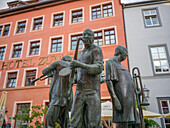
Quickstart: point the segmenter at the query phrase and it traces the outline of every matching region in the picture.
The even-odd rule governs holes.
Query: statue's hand
[[[52,77],[54,73],[53,71],[49,72],[47,75],[48,77]]]
[[[44,75],[48,74],[46,68],[42,70],[42,74]]]
[[[122,109],[122,107],[118,99],[116,97],[114,100],[114,106],[117,111],[123,110]]]
[[[80,62],[76,60],[74,60],[70,63],[70,67],[73,68],[79,68],[80,66]]]

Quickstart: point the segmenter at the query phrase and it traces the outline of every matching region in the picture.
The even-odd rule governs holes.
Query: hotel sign
[[[57,57],[56,55],[49,56],[43,57],[39,57],[39,58],[35,60],[35,58],[31,58],[27,59],[16,60],[12,61],[12,60],[7,62],[3,62],[2,65],[1,70],[5,70],[4,69],[6,70],[16,68],[22,68],[36,66],[40,66],[45,64],[49,64],[57,60],[62,60],[60,59],[64,56],[63,55],[62,53],[61,55]],[[69,53],[70,56],[74,54],[73,53]]]

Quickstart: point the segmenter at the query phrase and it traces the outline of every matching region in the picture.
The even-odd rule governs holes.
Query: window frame
[[[63,44],[64,40],[64,35],[60,35],[58,36],[53,36],[49,38],[49,43],[48,50],[48,54],[54,54],[63,53],[64,42]],[[57,52],[51,52],[52,42],[51,43],[52,39],[56,39],[57,38],[61,38],[62,40],[62,46],[61,51]]]
[[[106,1],[108,2],[97,3],[99,4],[90,5],[90,10],[89,8],[90,14],[89,12],[90,16],[90,21],[95,21],[96,20],[108,18],[116,16],[115,15],[114,2],[112,1]],[[103,17],[103,6],[108,4],[111,4],[112,6],[112,16]],[[101,17],[99,18],[93,19],[92,14],[92,8],[94,7],[98,7],[96,6],[100,6],[101,10]]]
[[[6,71],[4,82],[3,87],[5,90],[8,80],[8,74],[10,73],[17,72],[16,81],[16,86],[13,88],[17,88],[18,83],[19,71],[20,70],[8,70],[10,71]]]
[[[10,22],[8,23],[0,24],[1,27],[2,25],[2,31],[0,37],[0,38],[7,37],[10,35],[12,24],[12,22]],[[9,31],[8,35],[4,36],[3,37],[4,29],[5,25],[10,25]]]
[[[170,97],[157,97],[157,99],[159,111],[160,114],[163,114],[162,105],[161,106],[161,101],[165,101],[169,100],[170,101]],[[160,119],[161,121],[162,128],[165,127],[165,119],[163,118]],[[169,104],[169,111],[170,109],[170,103]]]
[[[30,30],[30,32],[40,31],[43,30],[44,23],[45,15],[40,15],[42,16],[33,17],[32,20]],[[34,20],[36,19],[40,19],[38,18],[42,18],[42,25],[41,29],[36,30],[32,29],[34,28]]]
[[[108,12],[109,8],[107,6],[107,9],[104,9],[104,6],[111,5],[111,8],[110,9],[112,10],[111,14],[112,13],[111,17],[112,16],[113,16],[113,12],[113,8],[112,3],[107,3],[109,4],[103,4],[102,7],[103,10],[102,11],[103,18],[105,18],[104,14],[104,10],[107,10],[107,15],[106,17],[110,17],[108,14],[109,14],[109,10]]]
[[[38,67],[34,67],[36,68],[28,68],[24,69],[24,72],[22,80],[22,86],[20,87],[33,87],[37,86],[37,82],[34,83],[34,86],[25,86],[26,80],[26,72],[29,71],[36,70],[36,77],[34,78],[38,78]]]
[[[97,31],[94,31],[94,35],[95,35],[95,33],[98,33],[101,32],[102,35],[100,37],[102,38],[102,45],[97,45],[97,46],[103,46],[104,45],[104,40],[103,40],[103,30],[102,29]],[[94,44],[96,45],[95,43],[95,40],[96,39],[95,36],[94,36]],[[96,36],[99,37],[99,36]],[[98,41],[97,44],[98,44]],[[98,38],[97,39],[98,39]]]
[[[27,56],[26,57],[39,56],[40,56],[41,51],[42,39],[41,37],[40,39],[36,39],[30,40],[29,41],[27,49]],[[34,55],[30,55],[30,51],[31,45],[32,42],[36,42],[39,41],[40,43],[39,50],[39,54]]]
[[[53,78],[54,77],[49,77],[47,80],[47,85],[51,85]],[[49,82],[50,80],[51,78],[51,83]]]
[[[49,78],[45,79],[45,85],[50,86],[52,85],[50,84],[49,83]],[[52,76],[51,78],[53,78]]]
[[[142,9],[142,13],[144,25],[145,28],[160,27],[162,26],[162,25],[159,12],[158,9],[158,7],[154,7],[152,8],[148,8]],[[146,10],[156,10],[157,16],[157,17],[159,24],[157,25],[151,25],[147,26],[146,23],[145,18],[144,11],[148,11]]]
[[[112,27],[107,27],[93,30],[94,34],[96,32],[102,31],[102,35],[103,45],[99,45],[99,47],[106,47],[112,45],[117,45],[118,43],[117,29],[117,27],[115,26],[110,26]],[[108,30],[112,30],[110,29],[114,29],[114,34],[115,32],[114,36],[115,34],[115,43],[111,44],[106,44],[105,41],[105,37],[104,32]]]
[[[109,26],[111,27],[106,27],[92,30],[94,33],[100,31],[108,30],[113,29],[114,29],[115,33],[114,36],[115,34],[115,39],[116,43],[114,44],[108,44],[106,45],[103,41],[104,45],[99,46],[102,47],[107,47],[113,45],[118,45],[118,40],[119,42],[118,38],[117,27],[115,26]],[[68,51],[73,51],[73,49],[71,49],[71,36],[72,36],[76,35],[74,36],[81,34],[83,34],[83,32],[76,32],[78,33],[73,33],[69,34],[69,42]],[[85,48],[84,47],[84,43],[83,46],[81,49]],[[103,38],[103,35],[102,36]]]
[[[16,21],[14,33],[14,35],[17,35],[26,33],[27,25],[28,19],[24,19],[22,20]],[[25,26],[25,31],[21,33],[17,33],[18,25],[18,23],[26,21]]]
[[[30,109],[31,109],[29,114],[31,115],[32,109],[32,102],[34,101],[15,101],[14,104],[12,116],[13,117],[14,117],[17,111],[17,104],[19,104],[30,103]],[[15,126],[15,121],[12,117],[11,121],[11,128],[14,128]]]
[[[64,26],[65,22],[65,11],[59,11],[61,12],[56,12],[51,14],[51,23],[50,28],[54,28]],[[53,26],[54,22],[54,16],[59,14],[63,14],[63,24],[58,26]]]
[[[24,41],[20,42],[12,43],[10,54],[9,59],[15,59],[22,58],[23,49],[24,45]],[[16,57],[14,58],[12,57],[13,53],[13,50],[15,45],[20,45],[18,44],[22,44],[21,55],[20,57]]]
[[[31,78],[34,77],[35,77],[34,79],[36,79],[36,71],[37,70],[27,70],[26,72],[25,83],[25,87],[35,86],[34,85],[36,84],[34,83],[30,85],[26,85],[27,79],[31,77]],[[31,72],[33,73],[33,75],[29,75],[26,73]],[[34,74],[35,71],[35,76]]]
[[[72,45],[72,38],[71,40],[72,36],[77,36],[82,35],[83,37],[83,32],[79,32],[79,33],[70,34],[69,39],[69,43],[70,41],[69,46],[69,51],[74,51],[76,49],[71,49]],[[78,49],[80,50],[84,48],[84,45],[82,41],[82,48]]]
[[[7,79],[6,88],[15,88],[16,86],[17,82],[16,84],[17,78],[17,73],[18,72],[11,72],[9,73],[8,74]],[[9,82],[9,78],[10,78],[11,81],[11,79],[15,79],[15,80],[15,84],[14,83],[14,82],[10,82],[13,84],[11,85],[15,85],[15,86],[14,86],[9,87],[8,81]],[[15,74],[16,76],[15,77],[9,77],[9,75],[11,74]]]
[[[168,50],[168,48],[167,44],[157,44],[153,45],[150,45],[148,46],[150,55],[150,59],[152,67],[153,74],[154,76],[163,75],[170,75],[170,59],[168,58],[170,58]],[[167,56],[167,59],[169,68],[169,72],[164,72],[156,73],[155,71],[154,62],[153,64],[153,59],[151,51],[152,46],[153,47],[164,47],[165,48],[165,52]]]
[[[70,20],[69,24],[72,25],[70,24],[75,24],[84,23],[84,15],[85,11],[84,13],[84,7],[78,7],[80,8],[75,8],[70,10],[70,18],[69,22]],[[72,20],[72,12],[75,11],[79,11],[77,10],[82,10],[82,21],[81,22],[77,22],[73,23]]]
[[[34,55],[38,55],[39,54],[40,42],[41,41],[37,41],[33,42],[30,42],[30,49],[29,54],[30,56]],[[34,51],[35,49],[35,53]],[[34,45],[35,44],[37,45]],[[38,49],[38,50],[37,51],[37,49]],[[38,52],[38,53],[37,54],[37,52]]]
[[[30,109],[31,105],[30,103],[23,103],[25,104],[21,103],[18,103],[17,106],[16,114],[20,114],[19,115],[21,114],[19,112],[23,113],[20,115],[25,114],[27,114],[25,113],[29,114],[29,112],[23,112],[23,110],[27,110]],[[18,127],[16,123],[20,124],[21,122],[23,125],[23,121],[22,117],[20,120],[16,120],[15,123],[14,128],[17,128]],[[28,125],[29,122],[25,123],[24,124],[27,125]],[[21,107],[19,110],[19,105]]]
[[[42,109],[45,109],[47,103],[48,105],[49,103],[49,99],[45,100],[43,100],[43,105]],[[41,120],[42,122],[45,121],[45,116],[44,114]],[[47,82],[47,79],[46,80]]]
[[[7,44],[3,45],[0,45],[0,49],[1,47],[5,47],[5,50],[4,55],[2,60],[0,60],[0,61],[4,61],[5,59],[5,57],[7,49]]]
[[[115,29],[114,28],[110,28],[110,29],[104,29],[104,36],[103,34],[104,38],[104,45],[111,45],[116,44],[116,40]],[[108,31],[109,31],[109,41],[110,43],[111,39],[110,37],[113,35],[114,35],[115,38],[114,39],[115,43],[111,43],[107,44],[106,43],[105,39],[106,41],[105,37],[106,39],[105,35],[106,37],[105,32]],[[111,34],[110,33],[111,30],[114,30],[114,34]]]

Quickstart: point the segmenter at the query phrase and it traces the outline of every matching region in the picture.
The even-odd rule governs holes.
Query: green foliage
[[[44,124],[45,123],[41,121],[41,120],[43,116],[44,115],[45,115],[48,109],[48,106],[46,106],[44,110],[43,107],[42,109],[43,105],[39,106],[38,105],[36,106],[32,106],[32,111],[30,109],[24,110],[22,110],[22,114],[17,114],[12,118],[15,120],[21,120],[21,123],[19,125],[20,128],[22,128],[22,127],[24,124],[25,123],[27,124],[27,128],[43,128]],[[31,111],[31,116],[29,115],[30,111]],[[32,125],[33,123],[31,122],[34,122],[34,126]]]
[[[161,128],[157,122],[151,119],[144,119],[145,125],[146,128],[148,128],[152,126],[157,128]]]
[[[146,128],[152,127],[161,128],[157,122],[151,119],[144,119],[145,125]],[[146,110],[146,107],[144,106],[141,107],[143,108],[141,109]],[[136,103],[136,108],[138,108],[137,101]]]
[[[56,121],[55,128],[61,128],[61,127]]]

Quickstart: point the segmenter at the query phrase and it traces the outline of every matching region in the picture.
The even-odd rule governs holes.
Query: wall
[[[135,66],[139,68],[141,73],[143,85],[147,85],[146,86],[150,91],[150,100],[149,98],[150,105],[148,108],[148,110],[158,113],[160,112],[159,110],[157,98],[160,97],[170,97],[170,83],[170,78],[169,80],[170,74],[166,74],[160,75],[155,76],[153,70],[151,56],[149,50],[149,45],[154,45],[167,44],[168,54],[170,54],[170,34],[169,32],[170,28],[170,24],[169,26],[170,19],[168,16],[170,12],[169,6],[170,4],[156,4],[158,5],[141,6],[137,7],[127,8],[124,9],[125,21],[126,30],[127,42],[129,54],[129,59],[130,67],[131,71]],[[158,10],[161,22],[161,26],[157,27],[154,27],[146,28],[144,22],[142,11],[144,9],[156,8],[158,9]],[[159,119],[156,120],[160,123]]]

